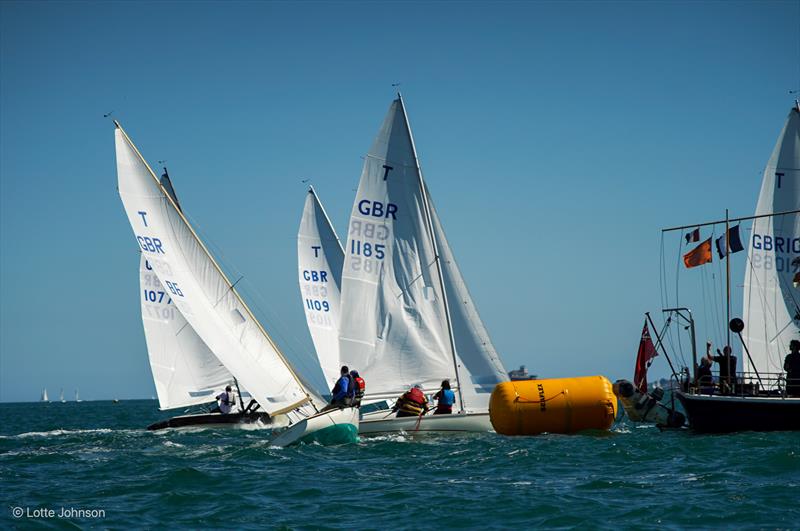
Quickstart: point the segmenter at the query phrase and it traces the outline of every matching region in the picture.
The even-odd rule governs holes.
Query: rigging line
[[[679,235],[679,244],[676,268],[675,286],[676,296],[675,306],[680,307],[679,289],[680,283],[680,274],[682,262],[682,257],[683,239],[682,235]],[[677,332],[677,338],[678,352],[681,360],[684,360],[681,331],[682,326],[679,326]]]

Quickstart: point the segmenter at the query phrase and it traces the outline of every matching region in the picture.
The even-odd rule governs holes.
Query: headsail
[[[161,410],[203,404],[213,401],[216,393],[233,381],[233,376],[215,356],[185,319],[172,300],[167,289],[163,285],[143,254],[140,260],[140,289],[142,317],[150,365]]]
[[[393,103],[366,158],[350,221],[342,280],[342,317],[340,327],[340,350],[343,361],[359,368],[369,379],[369,398],[392,398],[418,383],[426,390],[435,390],[445,377],[460,385],[458,391],[463,406],[466,396],[476,391],[470,370],[476,370],[487,381],[505,376],[496,374],[499,363],[489,359],[494,351],[466,290],[435,213],[427,197],[402,99],[398,97]],[[464,306],[455,312],[458,324],[451,327],[447,302],[449,296]],[[463,364],[456,351],[456,345],[469,351],[470,365]],[[471,405],[467,397],[466,406],[472,408],[486,408],[488,398]],[[437,255],[437,242],[439,253],[447,263],[443,265]]]
[[[341,275],[344,258],[343,249],[327,215],[313,188],[309,188],[298,233],[298,270],[301,295],[309,329],[326,382],[332,387],[340,375],[340,363],[338,336],[340,305]]]
[[[143,254],[168,291],[179,311],[215,355],[253,396],[265,411],[273,415],[294,409],[310,401],[311,397],[283,356],[241,299],[233,286],[216,263],[148,165],[117,122],[115,136],[119,192],[132,228]]]
[[[800,214],[786,215],[754,219],[749,242],[744,284],[743,315],[745,326],[743,336],[757,370],[764,372],[778,373],[783,371],[783,359],[788,350],[789,340],[800,338],[800,289],[796,288],[800,269]],[[755,215],[769,214],[800,209],[800,110],[796,107],[791,110],[764,172],[761,189]],[[753,368],[745,356],[745,370],[752,372]]]
[[[433,225],[442,265],[442,275],[449,303],[449,311],[457,355],[464,369],[460,375],[461,391],[471,409],[488,409],[490,395],[496,384],[509,380],[508,375],[471,297],[448,242],[435,208],[428,194]]]

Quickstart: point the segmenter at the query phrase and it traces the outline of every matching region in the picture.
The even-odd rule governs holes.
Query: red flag
[[[694,249],[683,256],[684,263],[687,268],[696,267],[712,261],[711,237],[703,242]]]
[[[646,375],[652,359],[658,355],[649,332],[647,321],[645,320],[636,361],[634,379],[634,385],[639,391],[643,393],[647,391],[647,382]]]

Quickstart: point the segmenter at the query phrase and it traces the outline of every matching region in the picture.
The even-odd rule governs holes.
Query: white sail
[[[82,400],[80,398],[78,389],[76,389],[74,394],[74,398],[75,402],[81,402]]]
[[[42,402],[49,402],[48,394],[46,388],[44,388],[42,392],[41,399]]]
[[[508,374],[493,344],[486,328],[469,293],[446,237],[437,213],[428,193],[428,198],[435,235],[442,265],[442,275],[447,296],[450,319],[458,357],[460,361],[460,379],[461,393],[471,410],[488,410],[489,400],[492,391],[497,384],[508,380]]]
[[[228,384],[233,383],[233,377],[206,345],[176,307],[163,284],[143,254],[140,260],[140,292],[142,318],[150,364],[161,410],[203,404],[213,401],[215,396]]]
[[[252,395],[265,411],[273,415],[288,411],[310,402],[311,397],[272,341],[257,321],[194,232],[190,225],[120,126],[116,123],[115,137],[119,192],[136,239],[144,255],[183,316],[214,354]]]
[[[461,343],[469,352],[470,365],[480,371],[477,380],[502,380],[504,374],[464,285],[442,231],[427,198],[402,100],[399,96],[393,103],[366,158],[350,221],[342,280],[342,315],[340,329],[340,348],[342,361],[359,369],[369,381],[367,398],[394,397],[418,383],[427,391],[438,389],[441,381],[447,377],[458,389],[462,405],[471,410],[486,409],[488,396],[469,404],[469,399],[479,391],[467,365],[463,363],[452,345]],[[456,331],[451,328],[446,297],[455,297],[464,307],[457,312],[460,338],[450,337]],[[439,251],[450,264],[437,264],[437,244],[435,232],[441,240]]]
[[[298,267],[300,291],[308,326],[326,382],[332,387],[340,375],[340,363],[338,335],[340,307],[341,274],[344,258],[341,244],[322,205],[312,187],[307,195],[298,234]]]
[[[63,387],[60,391],[59,399],[61,403],[65,402]]]
[[[743,336],[753,360],[752,365],[745,354],[744,365],[746,371],[753,372],[753,364],[759,372],[778,373],[783,372],[783,360],[792,339],[800,339],[800,290],[792,283],[800,268],[800,214],[760,218],[754,220],[748,246],[748,257],[744,282],[743,317],[745,324]],[[794,107],[790,112],[764,172],[761,189],[755,215],[768,214],[800,209],[800,111]]]

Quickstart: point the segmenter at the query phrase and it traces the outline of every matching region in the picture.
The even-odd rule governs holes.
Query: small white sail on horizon
[[[339,330],[341,275],[344,258],[344,253],[339,239],[314,189],[310,187],[306,199],[297,237],[298,251],[298,271],[301,296],[308,326],[322,371],[329,388],[334,385],[340,375]]]
[[[800,215],[792,214],[754,219],[749,240],[744,283],[743,314],[745,325],[743,336],[753,363],[745,355],[743,361],[746,372],[754,372],[754,368],[762,372],[782,373],[784,356],[789,352],[789,340],[800,338],[800,292],[797,275],[800,271]],[[755,215],[772,214],[800,209],[800,106],[795,106],[789,113],[764,172]]]
[[[65,403],[66,401],[64,397],[64,393],[63,388],[61,388],[60,393],[59,400],[61,403]]]
[[[302,417],[316,412],[314,402],[321,403],[321,399],[305,386],[243,301],[234,287],[213,259],[160,181],[116,121],[115,137],[119,192],[136,239],[148,263],[168,291],[176,307],[206,345],[267,413],[274,415],[295,411]]]
[[[49,400],[47,390],[48,389],[44,388],[43,389],[41,396],[41,401],[44,402],[49,402]]]
[[[464,411],[487,411],[490,391],[495,384],[508,379],[464,284],[423,181],[402,98],[398,95],[392,104],[366,157],[349,224],[342,278],[340,341],[342,362],[358,368],[369,382],[365,402],[394,398],[413,385],[421,385],[426,392],[437,390],[443,379],[450,379],[458,397],[457,407]]]

